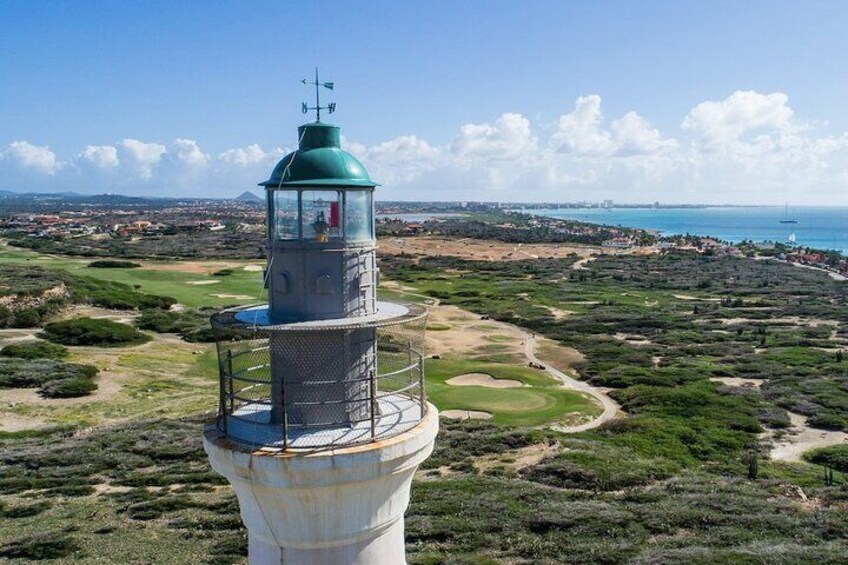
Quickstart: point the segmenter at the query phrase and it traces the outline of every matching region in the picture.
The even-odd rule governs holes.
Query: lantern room
[[[271,320],[278,323],[354,317],[372,314],[376,311],[377,272],[374,253],[375,249],[373,194],[376,185],[356,158],[340,148],[340,128],[329,124],[316,122],[300,126],[298,150],[289,154],[278,163],[269,179],[259,184],[267,190],[269,268],[268,286]]]

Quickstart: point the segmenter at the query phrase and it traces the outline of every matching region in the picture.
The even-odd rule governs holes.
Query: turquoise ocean
[[[786,242],[794,232],[796,244],[818,249],[829,249],[848,254],[848,207],[790,207],[788,211],[782,207],[716,207],[694,208],[627,208],[599,209],[542,209],[524,210],[529,213],[556,218],[577,220],[593,223],[653,230],[663,235],[687,234],[709,236],[736,243],[744,240]],[[798,221],[793,224],[781,223],[782,218]]]

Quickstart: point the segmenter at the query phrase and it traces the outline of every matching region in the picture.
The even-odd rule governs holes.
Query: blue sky
[[[316,66],[337,85],[335,122],[342,126],[348,146],[386,187],[383,197],[506,200],[567,200],[611,198],[622,201],[773,202],[848,203],[848,79],[846,75],[848,2],[565,2],[38,2],[1,0],[0,11],[0,189],[191,195],[233,195],[264,179],[278,155],[292,147],[301,116],[299,106],[311,93],[298,82]]]

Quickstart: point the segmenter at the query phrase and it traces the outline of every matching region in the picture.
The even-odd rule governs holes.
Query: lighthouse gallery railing
[[[408,313],[400,317],[359,325],[346,323],[337,327],[325,324],[318,329],[309,329],[246,324],[237,320],[235,314],[249,307],[222,311],[211,318],[216,337],[219,366],[219,399],[217,425],[222,434],[242,444],[287,450],[341,447],[384,440],[409,430],[425,417],[427,408],[424,384],[424,333],[428,311],[419,305],[407,305]],[[346,332],[360,340],[364,334],[375,352],[356,374],[341,381],[325,379],[326,374],[338,374],[338,364],[349,363],[345,353],[325,360],[326,365],[314,366],[310,374],[298,381],[297,395],[287,395],[287,386],[273,383],[285,377],[277,370],[272,373],[272,357],[296,356],[315,344],[317,337],[327,332]],[[340,426],[332,417],[322,421],[321,412],[337,414],[340,409],[348,415],[346,425]],[[294,416],[307,410],[314,415],[308,422]],[[351,349],[362,351],[363,343],[350,343]]]

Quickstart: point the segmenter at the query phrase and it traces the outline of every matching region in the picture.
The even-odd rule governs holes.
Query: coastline
[[[791,218],[798,223],[791,224],[783,223],[784,208],[776,206],[755,206],[741,207],[718,206],[701,208],[687,207],[645,208],[628,207],[600,208],[523,208],[516,211],[551,218],[584,222],[593,224],[642,229],[661,236],[682,235],[686,234],[712,238],[737,244],[747,241],[785,243],[796,246],[825,251],[836,251],[843,255],[848,255],[848,207],[796,207],[791,209]]]

